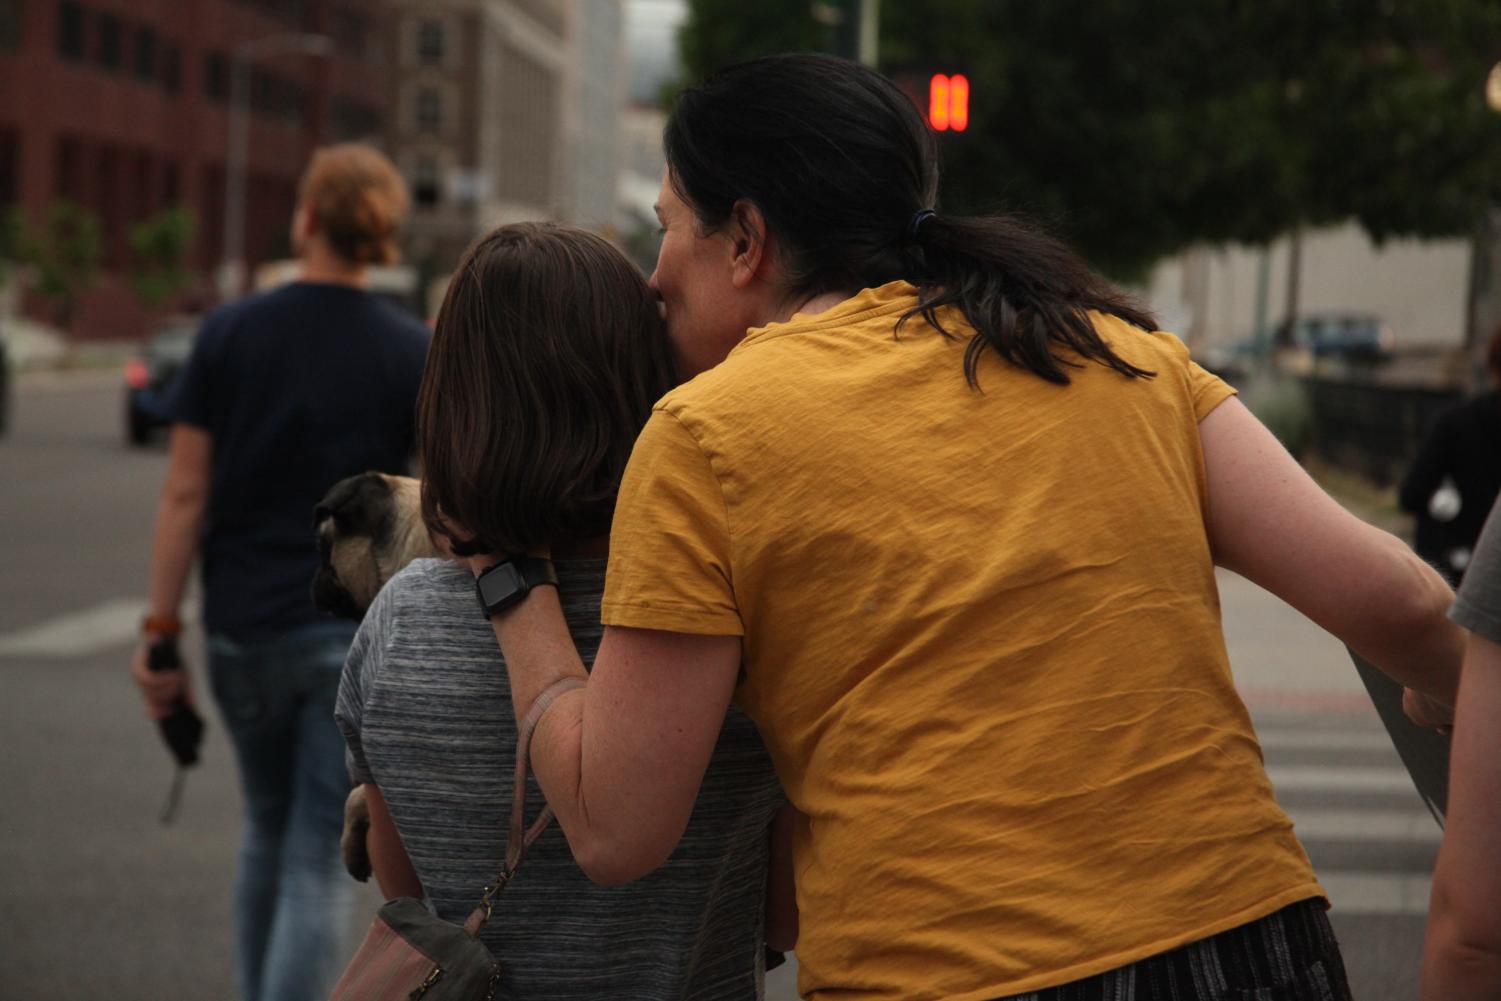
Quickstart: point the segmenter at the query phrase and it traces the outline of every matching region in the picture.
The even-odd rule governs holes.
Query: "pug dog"
[[[333,616],[360,620],[379,591],[390,578],[415,559],[448,555],[447,550],[427,530],[420,513],[420,480],[370,471],[338,481],[314,509],[314,523],[320,562],[312,584],[313,604]]]
[[[369,471],[337,482],[315,508],[314,517],[319,563],[312,585],[313,605],[333,616],[360,620],[386,582],[414,559],[449,556],[448,550],[429,533],[421,517],[419,480]],[[369,816],[364,787],[356,785],[345,802],[341,851],[346,869],[358,881],[367,882],[372,870],[367,848]]]

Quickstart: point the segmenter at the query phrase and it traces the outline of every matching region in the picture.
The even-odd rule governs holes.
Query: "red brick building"
[[[70,332],[79,338],[140,336],[150,317],[129,292],[121,273],[128,263],[129,227],[166,207],[182,203],[194,212],[198,228],[191,263],[201,277],[196,299],[212,292],[212,273],[222,258],[231,69],[237,47],[256,40],[311,32],[333,40],[329,55],[271,54],[251,62],[245,253],[249,265],[285,254],[296,181],[314,147],[338,140],[381,136],[387,92],[381,61],[385,50],[386,0],[5,0],[0,3],[0,212],[18,204],[37,222],[54,199],[76,201],[99,217],[104,244],[103,276],[81,303]]]

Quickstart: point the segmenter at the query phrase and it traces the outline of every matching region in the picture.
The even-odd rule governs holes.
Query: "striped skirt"
[[[1082,980],[996,1001],[1352,1001],[1339,948],[1326,915],[1326,903],[1314,897],[1291,905],[1266,917],[1179,948]]]

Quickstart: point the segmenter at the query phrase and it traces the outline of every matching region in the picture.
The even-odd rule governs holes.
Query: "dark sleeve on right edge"
[[[1468,630],[1496,643],[1501,643],[1501,517],[1497,513],[1501,506],[1499,501],[1491,513],[1477,543],[1462,584],[1449,614],[1454,621]]]

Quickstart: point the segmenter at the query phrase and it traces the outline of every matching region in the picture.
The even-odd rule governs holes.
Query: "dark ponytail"
[[[1055,383],[1068,384],[1067,367],[1081,367],[1082,363],[1069,355],[1098,362],[1128,377],[1149,377],[1155,374],[1123,360],[1099,335],[1087,314],[1092,311],[1114,315],[1144,330],[1156,329],[1152,314],[1094,272],[1066,245],[1024,222],[1007,216],[969,218],[935,215],[922,223],[910,243],[919,274],[919,305],[902,317],[898,326],[918,314],[946,336],[954,336],[942,324],[937,310],[951,304],[959,309],[976,333],[965,349],[964,372],[971,385],[976,385],[979,353],[988,346],[1007,361]]]
[[[1152,375],[1120,358],[1093,328],[1088,312],[1106,312],[1142,329],[1156,329],[1152,315],[1095,273],[1063,243],[1011,217],[917,216],[938,203],[938,171],[935,139],[911,100],[879,73],[849,61],[821,55],[780,55],[748,61],[725,69],[681,94],[664,130],[664,148],[674,191],[692,208],[701,227],[712,232],[727,221],[739,199],[755,203],[776,239],[779,264],[790,296],[853,292],[904,278],[919,287],[919,304],[899,322],[918,314],[949,337],[937,310],[952,304],[977,332],[965,351],[965,377],[975,385],[979,353],[986,348],[1052,382],[1068,383],[1067,369],[1094,360],[1130,377]]]

